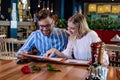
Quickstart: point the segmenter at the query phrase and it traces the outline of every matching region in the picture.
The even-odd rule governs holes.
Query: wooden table
[[[21,72],[21,68],[26,65],[33,65],[40,66],[44,66],[48,63],[38,62],[40,63],[31,62],[27,64],[24,64],[20,65],[16,64],[16,61],[18,60],[0,60],[0,80],[85,80],[85,78],[88,74],[87,69],[86,71],[87,66],[77,66],[71,65],[55,64],[56,63],[52,64],[51,62],[52,66],[54,66],[56,68],[61,70],[61,72],[51,72],[46,69],[42,69],[41,71],[33,73],[28,74],[24,74]],[[120,72],[114,68],[113,67],[109,67],[109,71],[108,73],[107,80],[120,80]]]

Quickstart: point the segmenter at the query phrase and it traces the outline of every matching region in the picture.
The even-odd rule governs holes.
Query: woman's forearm
[[[59,51],[57,50],[55,50],[55,54],[59,57],[65,58],[65,55]]]

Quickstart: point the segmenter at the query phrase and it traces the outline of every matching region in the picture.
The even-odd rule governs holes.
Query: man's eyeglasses
[[[51,27],[53,21],[49,24],[43,25],[38,25],[42,28],[47,28]]]

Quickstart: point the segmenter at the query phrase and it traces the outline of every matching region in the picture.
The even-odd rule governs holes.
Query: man
[[[67,34],[64,30],[56,28],[55,29],[54,20],[52,18],[52,13],[51,15],[50,11],[46,10],[41,10],[38,14],[38,22],[39,30],[37,30],[31,33],[30,35],[23,46],[21,47],[17,53],[17,57],[22,58],[25,56],[19,54],[28,54],[34,46],[38,51],[38,54],[36,55],[41,56],[45,55],[46,51],[47,51],[52,48],[56,48],[60,51],[62,51],[66,48],[67,42],[68,41],[67,38]],[[55,56],[54,54],[53,57]]]

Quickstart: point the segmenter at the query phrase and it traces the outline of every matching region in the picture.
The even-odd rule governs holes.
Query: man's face
[[[49,36],[53,28],[53,19],[49,17],[46,18],[39,21],[38,22],[39,27],[41,31],[45,36]]]

